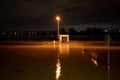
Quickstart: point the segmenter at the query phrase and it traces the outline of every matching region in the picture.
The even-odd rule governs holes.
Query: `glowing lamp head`
[[[57,21],[60,21],[60,17],[58,15],[56,18]]]

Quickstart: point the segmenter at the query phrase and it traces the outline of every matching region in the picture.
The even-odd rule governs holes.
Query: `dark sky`
[[[86,23],[84,24],[91,23],[96,23],[115,22],[119,22],[120,20],[120,1],[118,0],[1,0],[0,3],[0,24],[1,30],[31,30],[36,29],[34,30],[50,29],[54,29],[56,26],[55,16],[58,15],[62,16],[61,17],[61,25],[65,26],[66,25],[76,25]]]

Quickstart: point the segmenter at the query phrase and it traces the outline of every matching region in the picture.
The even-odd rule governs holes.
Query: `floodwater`
[[[50,45],[10,45],[0,46],[0,80],[119,80],[120,78],[119,73],[120,75],[120,68],[119,70],[120,64],[119,60],[120,58],[120,53],[119,55],[120,50],[119,48],[117,49],[110,49],[109,52],[109,58],[108,56],[108,52],[107,48],[103,48],[99,49],[95,48],[88,48],[82,45],[77,45],[79,46],[73,45],[69,45],[71,44],[63,43],[65,44],[61,44],[55,45],[56,44]],[[108,60],[110,60],[109,62],[108,64]],[[109,63],[109,67],[108,65]]]

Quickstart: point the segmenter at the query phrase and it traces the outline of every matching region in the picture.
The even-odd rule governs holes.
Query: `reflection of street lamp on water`
[[[59,38],[59,33],[60,35],[59,26],[60,17],[58,16],[56,16],[57,24],[58,33],[57,34],[58,40]]]
[[[56,65],[56,69],[55,74],[56,72],[56,79],[54,80],[59,80],[61,73],[61,65],[59,57],[58,57]],[[58,55],[59,55],[59,54],[58,53]]]
[[[61,65],[60,60],[60,56],[59,51],[57,57],[56,69],[55,74],[56,72],[56,79],[54,80],[59,80],[59,79],[61,75]]]
[[[107,45],[108,53],[108,80],[110,80],[110,55],[109,48],[110,44],[109,46],[110,41],[110,37],[108,33],[107,39],[108,39]]]
[[[110,75],[110,50],[109,52],[110,47],[110,43],[111,37],[110,39],[109,31],[107,30],[104,31],[107,33],[107,39],[106,37],[107,43],[107,52],[108,50],[107,60],[108,64],[107,62],[108,74],[108,80],[111,80]]]

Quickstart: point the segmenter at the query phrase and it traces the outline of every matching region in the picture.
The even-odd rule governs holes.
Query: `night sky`
[[[57,15],[61,16],[61,26],[72,26],[82,24],[91,24],[95,23],[99,24],[110,23],[117,23],[117,25],[120,21],[120,1],[118,0],[1,0],[0,3],[0,30],[46,30],[44,29],[49,30],[56,29],[56,23],[55,16]]]

